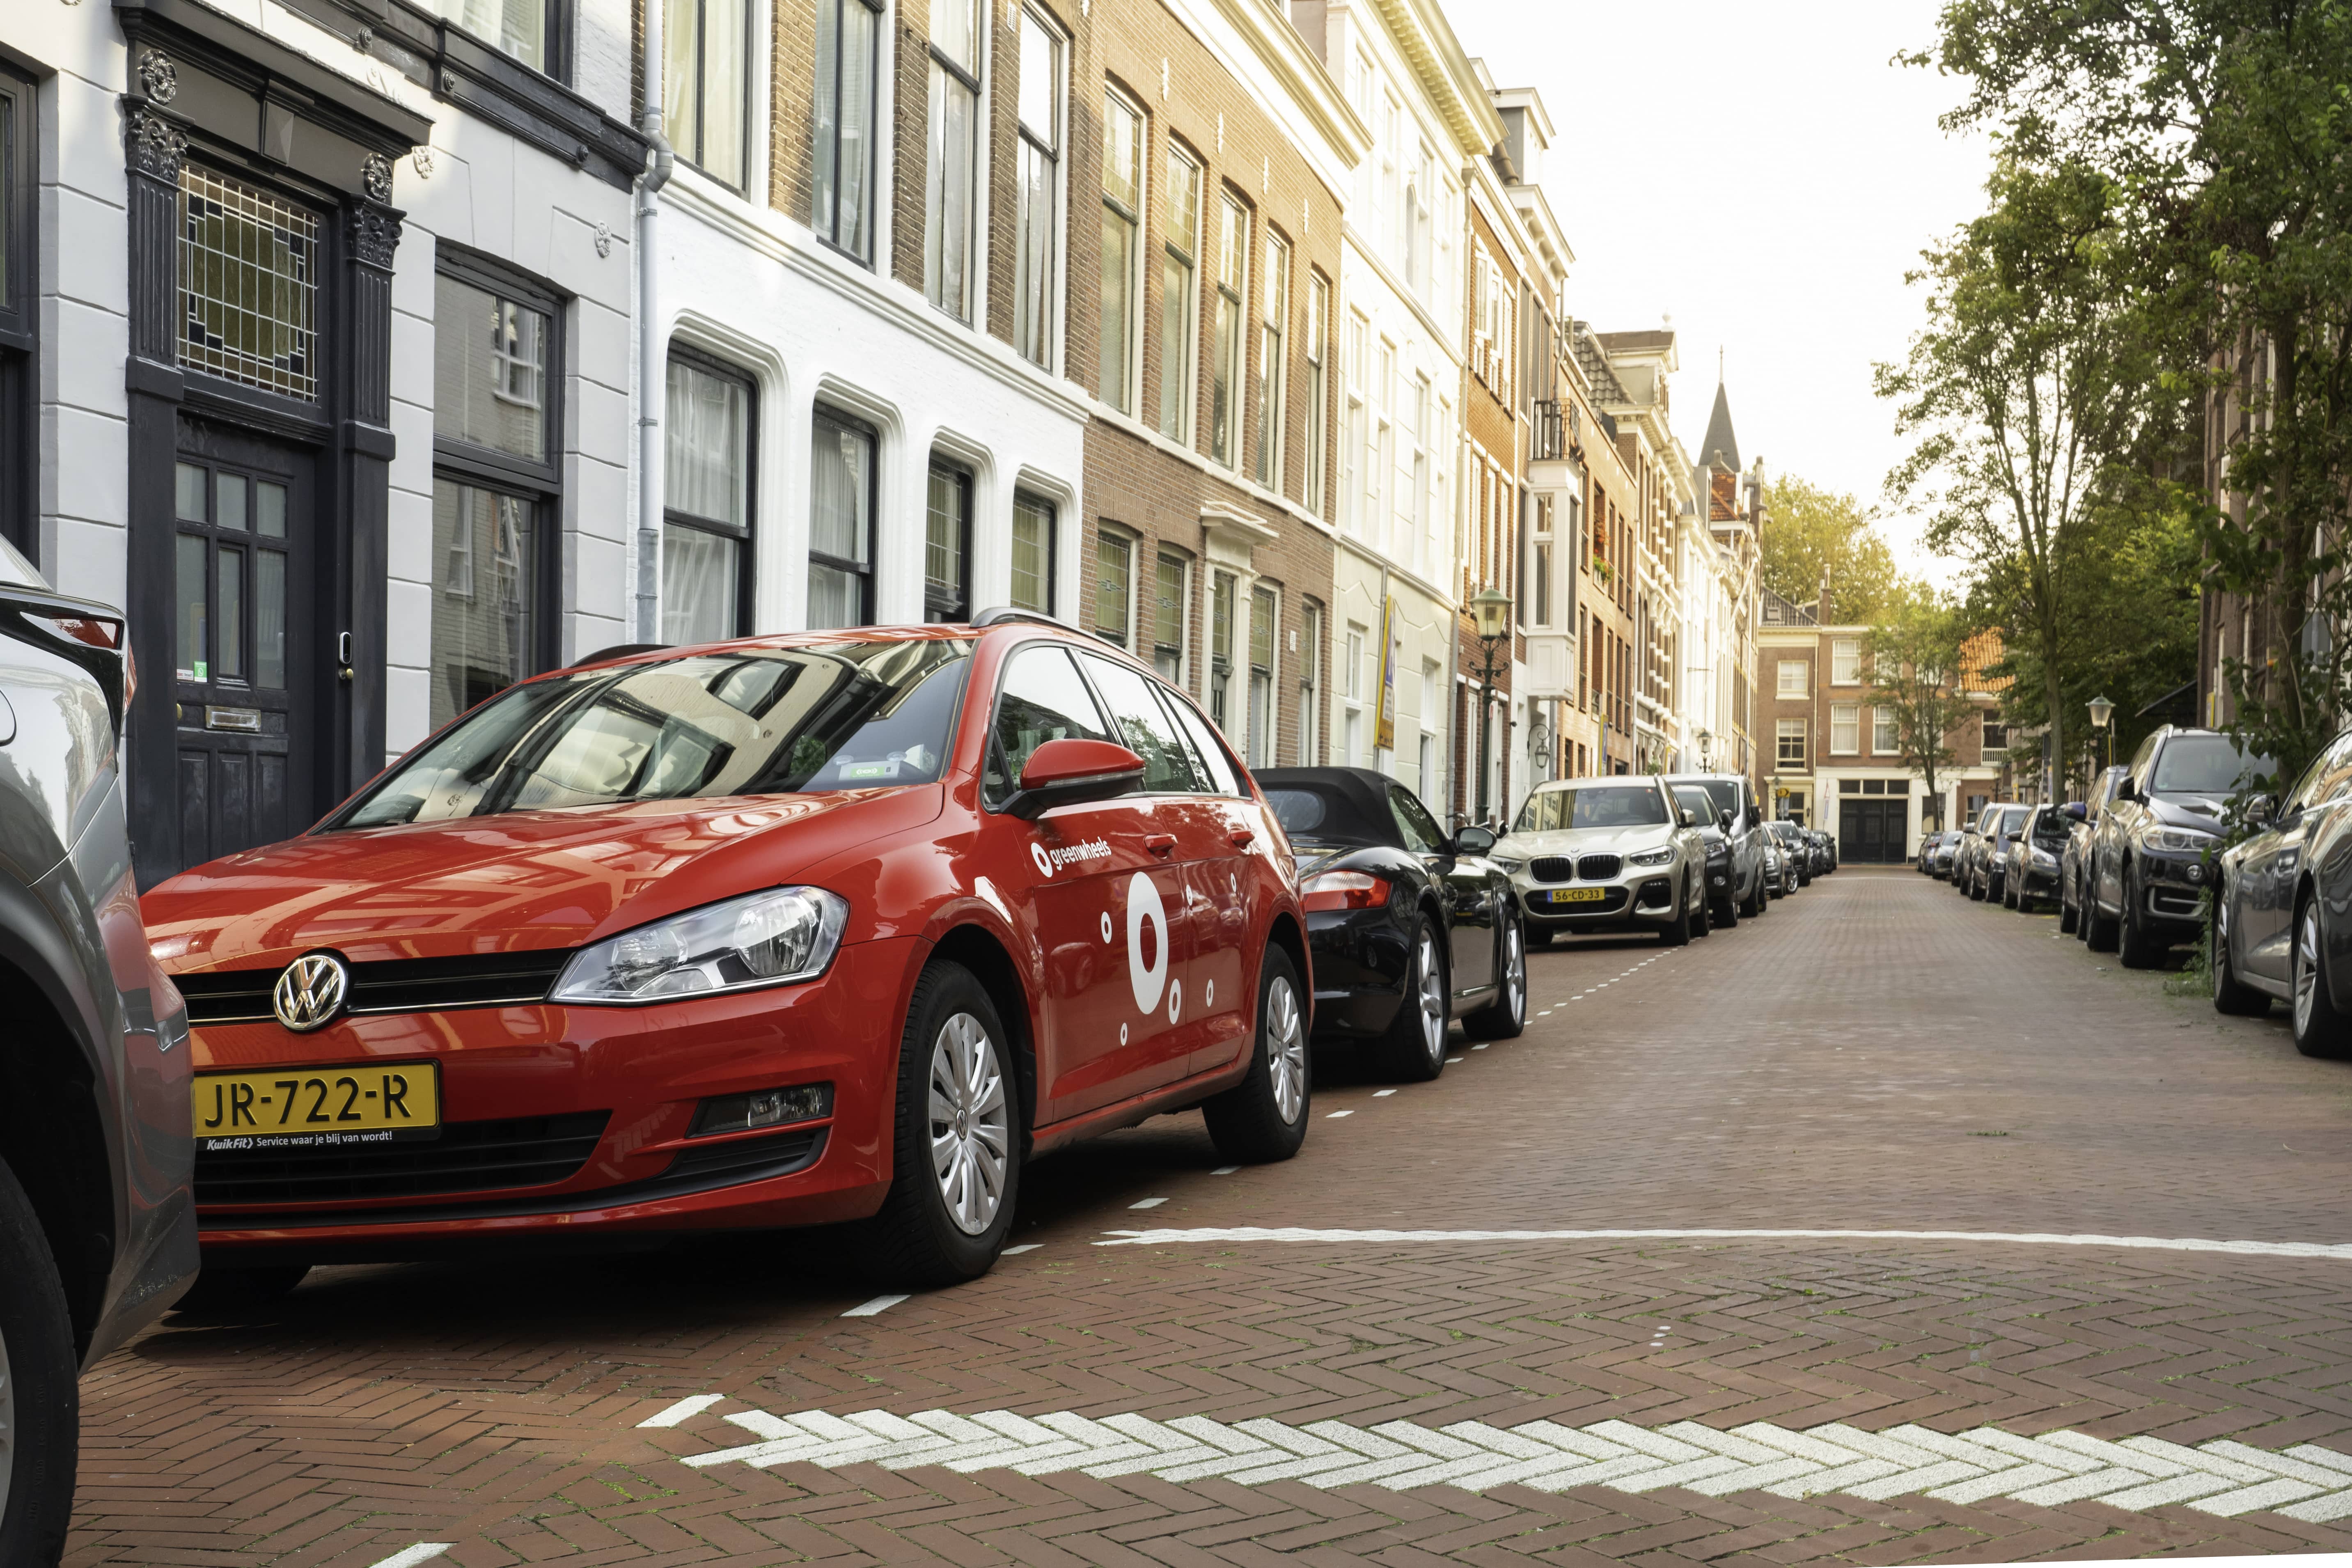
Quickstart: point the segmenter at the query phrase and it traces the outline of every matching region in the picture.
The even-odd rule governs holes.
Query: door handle
[[[1166,834],[1152,834],[1146,837],[1145,847],[1152,854],[1165,857],[1172,853],[1176,841],[1174,836]]]
[[[1230,841],[1236,847],[1245,847],[1255,839],[1255,830],[1244,826],[1234,828],[1230,835]]]

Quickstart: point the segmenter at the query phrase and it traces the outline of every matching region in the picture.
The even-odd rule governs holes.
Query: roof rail
[[[659,643],[643,642],[612,645],[583,656],[565,668],[580,668],[634,655],[665,649],[674,645]]]
[[[1013,606],[995,606],[980,611],[966,623],[977,630],[1010,623],[1027,623],[1046,626],[1088,637],[1133,658],[1133,654],[1106,635],[1076,626],[1048,614]]]

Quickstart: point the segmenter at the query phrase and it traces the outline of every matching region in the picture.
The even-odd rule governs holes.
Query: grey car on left
[[[189,1187],[193,1152],[188,1024],[181,996],[154,963],[141,918],[126,825],[121,749],[132,675],[122,617],[111,607],[56,594],[23,557],[0,542],[0,1014],[8,1023],[0,1032],[0,1564],[51,1564],[61,1552],[72,1505],[78,1443],[78,1374],[169,1308],[196,1272],[197,1244]]]

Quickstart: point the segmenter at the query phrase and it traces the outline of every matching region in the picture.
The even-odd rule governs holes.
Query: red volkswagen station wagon
[[[1118,650],[1041,618],[995,611],[972,625],[803,634],[634,654],[541,676],[500,692],[432,737],[303,837],[195,867],[143,900],[155,953],[186,996],[194,1030],[195,1187],[210,1300],[253,1300],[292,1288],[315,1259],[412,1256],[472,1239],[860,1222],[876,1271],[908,1286],[950,1283],[987,1270],[1006,1241],[1024,1160],[1073,1141],[1197,1104],[1226,1158],[1278,1161],[1298,1150],[1309,1113],[1309,968],[1289,846],[1248,775],[1191,700]]]

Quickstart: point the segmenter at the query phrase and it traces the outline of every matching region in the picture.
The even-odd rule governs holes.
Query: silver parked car
[[[1655,931],[1668,945],[1682,945],[1710,924],[1706,874],[1706,848],[1693,816],[1657,776],[1615,776],[1544,784],[1529,795],[1511,830],[1489,856],[1511,875],[1531,941],[1540,943],[1559,933]]]
[[[79,1373],[159,1316],[185,1288],[198,1263],[189,1184],[194,1150],[187,1014],[175,987],[155,966],[136,900],[121,768],[122,725],[131,679],[122,616],[110,607],[55,594],[24,558],[0,541],[0,1564],[54,1563],[62,1549],[75,1492]]]

